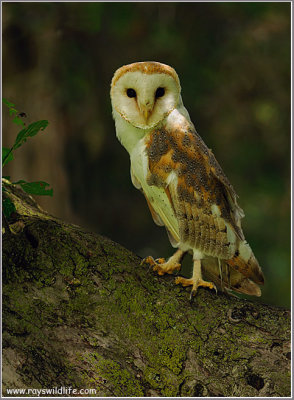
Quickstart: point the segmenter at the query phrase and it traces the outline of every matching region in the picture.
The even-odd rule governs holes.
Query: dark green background
[[[212,150],[239,195],[239,203],[246,215],[242,225],[247,239],[263,269],[266,280],[261,301],[278,305],[289,306],[290,300],[290,3],[231,3],[15,3],[3,3],[3,95],[28,115],[26,122],[47,118],[50,124],[44,133],[32,139],[16,153],[16,158],[5,170],[13,179],[48,180],[54,189],[54,198],[40,200],[42,205],[53,214],[86,227],[118,241],[141,256],[169,256],[172,251],[164,229],[154,226],[143,195],[132,187],[129,175],[129,159],[127,153],[116,139],[109,95],[110,83],[114,71],[122,65],[137,61],[153,60],[169,64],[175,68],[181,80],[183,101],[200,135]],[[10,146],[18,129],[9,121],[7,110],[3,108],[3,145]]]

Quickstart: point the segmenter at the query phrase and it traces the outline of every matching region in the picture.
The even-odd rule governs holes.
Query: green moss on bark
[[[13,223],[20,227],[15,234],[3,236],[3,395],[6,388],[23,387],[48,388],[65,384],[77,388],[96,387],[96,396],[284,396],[290,395],[290,324],[288,311],[253,303],[204,290],[200,290],[193,302],[189,303],[189,291],[175,285],[173,276],[159,277],[152,270],[140,265],[140,259],[130,252],[112,241],[56,219],[43,212],[28,196],[19,193],[12,187],[11,198],[18,203]]]

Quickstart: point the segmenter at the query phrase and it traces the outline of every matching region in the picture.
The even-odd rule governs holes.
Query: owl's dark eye
[[[136,91],[134,89],[130,88],[128,88],[127,91],[127,95],[129,98],[133,98],[136,97]]]
[[[155,96],[156,98],[163,97],[165,93],[165,89],[161,87],[158,87],[155,93]]]

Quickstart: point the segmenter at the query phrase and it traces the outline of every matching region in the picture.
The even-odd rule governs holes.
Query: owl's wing
[[[154,130],[146,142],[146,148],[149,172],[147,178],[147,184],[164,189],[177,216],[177,219],[191,225],[193,219],[196,231],[201,224],[213,224],[219,231],[229,227],[231,237],[235,235],[239,240],[244,240],[240,220],[245,215],[237,203],[237,195],[212,153],[207,147],[191,125],[189,129],[166,129]],[[187,231],[188,226],[181,228]],[[183,231],[180,237],[185,236]]]
[[[244,217],[244,212],[238,204],[237,201],[237,196],[232,186],[215,158],[214,154],[208,149],[208,160],[210,168],[210,171],[214,176],[222,185],[222,190],[225,204],[223,204],[227,209],[229,211],[230,217],[228,220],[230,220],[234,223],[232,225],[236,233],[241,240],[245,239],[244,238],[241,228],[240,220]],[[206,147],[203,141],[201,139],[203,145]],[[227,214],[225,212],[224,216]]]
[[[131,170],[131,177],[133,185],[143,193],[145,197],[153,219],[156,224],[160,226],[165,226],[171,243],[173,247],[177,247],[180,241],[178,224],[176,216],[169,193],[168,188],[159,187],[155,185],[150,185],[147,182],[147,177],[150,172],[148,168],[148,161],[146,158],[145,149],[145,145],[138,147],[131,157],[131,161],[132,165]]]
[[[180,242],[200,251],[206,256],[210,256],[230,261],[229,266],[241,274],[257,283],[262,283],[263,279],[259,266],[249,246],[246,242],[241,227],[241,218],[245,215],[237,203],[237,195],[213,155],[196,132],[192,125],[182,127],[177,124],[174,128],[168,127],[155,130],[147,137],[145,150],[148,158],[148,168],[147,183],[149,187],[156,187],[164,193],[176,218],[172,218],[166,224],[164,207],[158,206],[156,199],[152,198],[155,211],[160,217],[169,232],[177,232],[177,238]],[[242,243],[242,251],[239,255],[239,243]],[[146,197],[150,200],[149,194],[143,189]]]

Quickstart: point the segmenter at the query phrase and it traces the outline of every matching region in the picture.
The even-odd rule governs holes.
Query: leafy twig
[[[8,148],[2,146],[2,168],[9,162],[14,159],[14,151],[25,143],[29,137],[35,136],[39,131],[43,131],[48,125],[48,120],[43,120],[37,121],[30,124],[26,127],[26,126],[20,117],[22,115],[26,115],[25,113],[21,113],[16,109],[14,104],[3,98],[3,102],[9,109],[9,114],[14,117],[12,122],[17,125],[21,125],[22,127],[21,131],[18,134],[12,147]],[[23,180],[18,181],[13,183],[21,186],[24,191],[30,194],[39,195],[46,195],[53,196],[53,189],[48,189],[49,184],[43,181],[27,182]],[[15,209],[15,208],[12,202],[8,197],[2,201],[4,221],[8,224],[7,219]],[[3,190],[6,189],[2,186]]]

